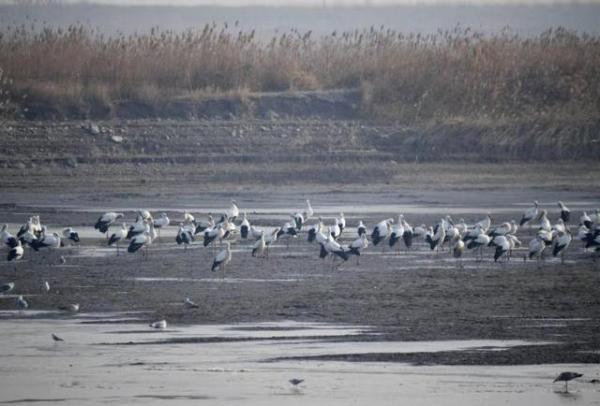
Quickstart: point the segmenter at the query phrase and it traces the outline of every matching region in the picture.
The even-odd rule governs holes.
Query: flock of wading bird
[[[516,237],[520,226],[536,231],[529,244],[529,252],[523,259],[543,260],[545,251],[549,249],[564,262],[564,256],[574,237],[569,228],[572,213],[562,202],[558,202],[559,213],[554,224],[549,220],[547,210],[541,208],[537,201],[525,211],[518,223],[514,220],[493,227],[490,215],[472,225],[467,225],[463,219],[455,222],[448,216],[443,217],[434,226],[411,226],[401,213],[396,221],[392,218],[382,220],[369,230],[361,220],[356,227],[356,235],[342,244],[342,238],[345,229],[347,238],[346,220],[342,212],[329,226],[324,224],[320,216],[315,224],[307,225],[314,214],[310,201],[306,199],[306,208],[290,215],[290,220],[270,232],[252,225],[245,211],[240,220],[240,208],[234,199],[231,204],[217,222],[209,214],[206,220],[199,220],[186,211],[176,236],[176,244],[187,246],[202,238],[204,247],[213,247],[218,243],[221,249],[214,257],[211,267],[211,271],[224,270],[231,259],[230,241],[238,238],[253,241],[252,256],[268,258],[269,248],[278,240],[296,238],[305,230],[307,242],[319,244],[319,258],[331,258],[332,269],[354,256],[358,257],[370,244],[399,250],[402,243],[409,249],[419,240],[432,250],[448,249],[449,254],[460,261],[466,250],[473,250],[478,261],[483,260],[484,252],[488,247],[493,248],[493,261],[509,261],[514,249],[521,247],[521,241]],[[119,256],[119,244],[129,240],[127,250],[131,254],[140,251],[145,253],[148,246],[159,237],[160,229],[170,226],[171,222],[165,212],[155,218],[146,210],[138,210],[135,221],[130,226],[123,222],[120,227],[116,224],[125,214],[113,212],[104,213],[94,225],[95,229],[106,235],[108,247],[115,245]],[[63,229],[62,236],[57,233],[48,233],[46,227],[41,224],[39,216],[32,216],[13,237],[4,225],[1,232],[2,241],[9,250],[7,261],[17,261],[24,256],[24,245],[34,251],[58,249],[66,243],[72,244],[80,242],[78,233],[71,227]],[[592,247],[594,261],[600,250],[600,208],[590,215],[585,212],[580,216],[576,238],[582,241],[585,250]],[[117,226],[116,231],[111,232],[113,226]]]

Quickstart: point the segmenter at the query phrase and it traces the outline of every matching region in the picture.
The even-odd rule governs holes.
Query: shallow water
[[[80,405],[113,402],[124,404],[162,404],[166,399],[171,404],[196,404],[202,400],[211,405],[238,403],[253,405],[310,404],[340,405],[373,403],[378,405],[395,404],[404,399],[412,405],[478,405],[529,404],[533,405],[598,404],[600,388],[584,381],[570,384],[571,394],[561,394],[562,385],[552,385],[553,378],[563,370],[581,371],[588,380],[599,375],[595,365],[542,365],[507,367],[473,366],[464,367],[430,366],[413,366],[395,363],[365,363],[306,361],[263,362],[277,357],[351,353],[437,351],[469,349],[501,350],[510,346],[536,343],[520,341],[479,340],[424,342],[396,342],[358,341],[352,337],[373,333],[368,326],[350,326],[297,322],[249,323],[230,325],[169,326],[165,331],[152,329],[129,314],[84,314],[68,319],[34,319],[2,320],[4,350],[0,355],[0,403],[52,403]],[[306,381],[295,388],[287,382],[292,378],[301,378]],[[53,343],[49,333],[58,334],[65,342]],[[181,343],[184,339],[205,341]],[[144,345],[118,344],[131,342]]]

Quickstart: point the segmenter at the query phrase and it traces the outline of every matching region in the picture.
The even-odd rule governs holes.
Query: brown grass
[[[534,38],[522,38],[507,31],[494,36],[487,36],[462,28],[427,36],[404,34],[384,28],[338,33],[316,38],[310,33],[292,31],[265,41],[258,40],[252,32],[238,31],[238,27],[218,26],[212,24],[200,30],[180,33],[153,29],[149,34],[107,37],[81,24],[66,29],[46,27],[41,31],[33,31],[24,26],[3,28],[0,38],[0,66],[13,81],[10,91],[15,96],[26,94],[34,101],[63,104],[94,103],[109,106],[116,101],[127,100],[161,103],[178,98],[209,94],[213,95],[271,91],[360,88],[363,96],[362,110],[366,115],[403,120],[407,122],[444,121],[463,117],[483,119],[516,119],[524,117],[566,117],[597,118],[600,111],[600,39],[594,36],[580,35],[558,28]]]

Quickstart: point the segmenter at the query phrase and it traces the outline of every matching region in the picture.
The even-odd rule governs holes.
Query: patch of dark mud
[[[135,398],[146,399],[169,400],[208,400],[215,398],[207,396],[201,395],[136,395]]]
[[[581,353],[582,345],[536,345],[534,346],[520,346],[499,350],[495,350],[484,347],[466,350],[434,352],[397,353],[333,354],[313,356],[289,357],[284,357],[268,360],[269,362],[288,361],[332,361],[355,362],[384,362],[405,363],[417,366],[440,365],[494,365],[498,366],[521,365],[570,363],[595,364],[600,363],[600,353]]]
[[[231,342],[248,342],[271,341],[291,341],[298,340],[328,342],[359,341],[359,342],[372,341],[373,337],[366,335],[348,335],[346,336],[286,336],[256,337],[221,337],[217,336],[209,337],[185,337],[167,338],[163,340],[151,341],[130,342],[101,343],[100,345],[118,346],[127,345],[149,345],[192,344],[222,343]]]

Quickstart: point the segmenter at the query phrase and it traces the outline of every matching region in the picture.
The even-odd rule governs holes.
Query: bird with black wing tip
[[[559,374],[553,382],[559,382],[564,381],[565,383],[565,393],[569,392],[568,391],[568,382],[572,380],[583,376],[584,375],[576,372],[571,372],[567,371]]]

